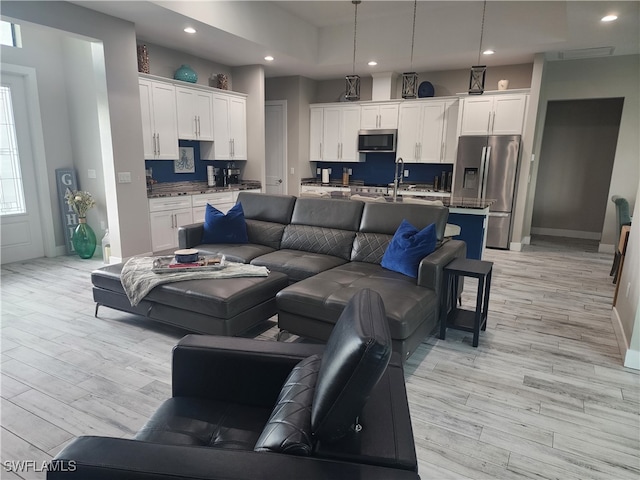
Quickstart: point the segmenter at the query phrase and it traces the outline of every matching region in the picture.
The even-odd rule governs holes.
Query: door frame
[[[287,118],[287,100],[274,100],[265,102],[265,114],[266,112],[266,108],[270,106],[281,106],[283,111],[282,122],[282,140],[284,155],[282,167],[283,177],[283,187],[284,191],[283,194],[288,194],[288,153]],[[267,171],[266,158],[265,159],[265,184],[264,192],[266,192],[266,175]]]
[[[35,179],[37,187],[38,206],[40,210],[44,252],[46,257],[54,257],[65,252],[65,247],[61,245],[59,253],[56,247],[51,198],[45,149],[37,81],[36,69],[12,64],[2,63],[0,73],[7,73],[23,77],[25,85],[28,120],[35,171]]]

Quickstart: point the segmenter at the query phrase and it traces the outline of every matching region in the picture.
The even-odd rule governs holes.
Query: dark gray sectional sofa
[[[443,239],[449,209],[438,206],[395,203],[379,203],[332,199],[307,198],[240,192],[238,202],[242,204],[247,225],[249,244],[202,244],[203,224],[188,225],[179,229],[179,248],[195,248],[205,255],[225,255],[228,260],[266,266],[272,271],[286,273],[290,284],[276,295],[279,328],[304,337],[326,341],[342,311],[355,292],[363,288],[370,288],[380,294],[385,304],[394,349],[406,359],[426,336],[436,328],[443,294],[443,267],[453,259],[466,256],[465,242]],[[435,222],[438,241],[437,249],[421,261],[417,279],[385,269],[380,264],[383,255],[397,228],[404,218],[419,229]]]

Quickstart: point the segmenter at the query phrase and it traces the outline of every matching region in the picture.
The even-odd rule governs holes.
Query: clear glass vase
[[[86,222],[86,218],[80,218],[79,223],[74,231],[72,238],[72,242],[74,249],[80,258],[87,259],[92,258],[96,249],[97,242],[95,234],[91,227]]]

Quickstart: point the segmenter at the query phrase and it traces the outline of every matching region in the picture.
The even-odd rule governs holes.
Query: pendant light
[[[407,99],[417,98],[418,84],[417,86],[418,75],[415,71],[402,73],[402,98]],[[415,38],[416,15],[417,9],[417,0],[414,0],[413,22],[412,41],[411,46],[410,69],[413,70],[413,58]]]
[[[352,75],[348,75],[345,77],[346,81],[346,88],[345,99],[352,101],[356,101],[360,99],[360,76],[355,74],[356,49],[357,27],[357,12],[358,6],[361,2],[361,0],[352,0],[352,4],[355,6],[354,25],[353,57],[353,66]]]
[[[477,64],[471,67],[470,75],[469,94],[472,95],[479,95],[483,94],[485,81],[486,69],[486,65],[480,65],[480,58],[482,51],[482,45],[484,29],[486,6],[486,0],[484,0],[482,17],[480,41],[479,47]]]

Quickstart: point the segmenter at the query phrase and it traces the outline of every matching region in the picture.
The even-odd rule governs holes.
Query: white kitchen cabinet
[[[310,113],[310,160],[357,162],[359,156],[357,146],[357,139],[360,126],[360,114],[361,110],[359,105],[334,105],[325,107],[312,107]]]
[[[178,139],[193,140],[214,141],[213,111],[213,93],[202,90],[184,87],[176,87],[177,117]]]
[[[456,100],[426,100],[400,104],[398,134],[397,157],[401,157],[405,163],[435,163],[454,162],[451,158],[456,147],[449,144],[455,143],[455,137],[451,134],[451,128],[455,133],[455,122],[452,117]]]
[[[310,112],[310,161],[319,161],[323,160],[322,155],[323,125],[324,113],[324,108],[320,107],[311,107]]]
[[[178,247],[178,227],[193,223],[192,205],[190,196],[181,196],[179,197],[166,197],[149,199],[149,204],[152,244],[152,251],[155,252]]]
[[[216,92],[213,96],[213,119],[214,133],[213,158],[209,152],[206,158],[213,160],[247,160],[246,117],[246,98]]]
[[[204,222],[207,204],[211,205],[225,214],[234,206],[236,201],[238,192],[236,191],[226,191],[222,192],[213,192],[211,193],[192,195],[193,217],[193,222],[195,223]]]
[[[361,116],[360,129],[398,129],[398,124],[399,104],[395,103],[383,103],[379,104],[369,104],[361,106]]]
[[[175,87],[171,84],[139,78],[139,86],[141,107],[144,151],[145,159],[168,160],[174,160],[179,158]]]
[[[525,114],[528,103],[529,94],[486,94],[479,96],[470,96],[462,99],[460,106],[460,135],[487,135],[522,134]]]

